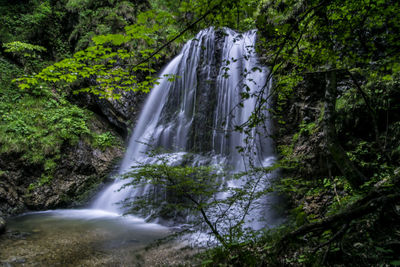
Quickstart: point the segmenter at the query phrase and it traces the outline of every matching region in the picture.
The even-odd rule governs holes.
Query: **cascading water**
[[[259,65],[255,51],[256,31],[250,31],[243,34],[239,34],[229,29],[217,30],[210,28],[200,32],[197,36],[186,44],[179,55],[172,60],[161,73],[159,83],[151,91],[142,110],[119,171],[121,175],[139,162],[149,161],[145,153],[149,146],[162,147],[171,151],[177,160],[187,151],[201,155],[193,161],[195,165],[215,163],[224,164],[231,167],[233,171],[244,171],[249,161],[243,159],[236,147],[247,146],[252,147],[253,163],[259,166],[270,166],[274,160],[272,144],[266,133],[270,128],[269,121],[264,128],[252,129],[250,140],[251,144],[245,142],[248,135],[233,131],[234,127],[242,124],[248,120],[256,104],[256,99],[251,97],[243,101],[242,107],[237,106],[241,101],[241,92],[253,95],[269,88],[267,81],[268,72],[267,68]],[[149,188],[133,189],[126,188],[119,190],[126,180],[117,180],[102,192],[92,205],[93,208],[122,213],[120,206],[115,204],[130,196],[139,196]],[[230,186],[240,186],[240,181],[231,181]],[[178,75],[173,81],[168,79],[169,75]],[[263,112],[267,115],[266,107]]]
[[[251,97],[243,101],[241,108],[237,107],[241,100],[241,93],[253,95],[269,88],[267,81],[268,70],[258,64],[254,48],[256,36],[255,30],[240,35],[229,29],[217,30],[211,28],[202,31],[184,46],[181,53],[167,65],[162,74],[158,85],[154,87],[147,99],[133,133],[119,172],[122,175],[139,162],[149,163],[152,159],[144,154],[149,148],[146,143],[152,146],[160,146],[172,152],[168,154],[171,161],[178,165],[187,151],[194,154],[192,161],[195,166],[211,164],[227,166],[233,172],[243,171],[251,163],[257,166],[270,166],[274,160],[272,145],[265,131],[271,129],[268,121],[264,127],[250,129],[250,135],[232,131],[236,125],[240,125],[247,121],[256,104],[256,99]],[[135,189],[127,188],[119,190],[126,180],[117,180],[100,194],[90,209],[55,210],[42,212],[30,213],[14,218],[9,227],[12,231],[32,233],[24,237],[24,246],[20,246],[21,241],[13,237],[0,244],[0,261],[15,259],[15,248],[24,249],[23,263],[27,254],[35,265],[57,265],[61,262],[68,265],[89,265],[88,258],[101,265],[122,265],[132,265],[132,251],[136,251],[147,243],[170,234],[169,229],[158,224],[148,224],[146,220],[131,216],[120,216],[124,211],[116,204],[127,197],[144,196],[150,187]],[[244,222],[255,229],[266,225],[253,225],[251,219],[268,218],[267,226],[275,224],[269,211],[263,206],[250,214],[250,220]],[[237,205],[237,209],[224,216],[224,221],[211,218],[220,229],[230,224],[243,206]],[[252,175],[248,175],[243,179],[225,181],[232,188],[242,188]],[[236,146],[247,146],[251,156],[242,157]],[[167,74],[181,76],[172,81],[168,81]],[[214,197],[225,200],[230,196],[221,193]],[[266,116],[268,106],[264,106],[262,111]],[[189,215],[183,221],[190,221]],[[266,184],[256,184],[262,188]],[[211,217],[215,214],[211,209]],[[195,234],[203,235],[201,231]]]

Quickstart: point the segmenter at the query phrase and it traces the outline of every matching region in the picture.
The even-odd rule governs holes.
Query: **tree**
[[[315,133],[308,135],[310,139],[320,134],[324,135],[327,161],[333,161],[337,167],[332,172],[316,172],[315,176],[288,178],[294,185],[286,185],[285,190],[294,190],[289,194],[295,199],[292,226],[286,226],[267,237],[264,245],[270,247],[264,253],[269,255],[265,264],[282,265],[294,263],[319,266],[342,264],[361,264],[369,265],[386,263],[397,264],[397,250],[387,241],[398,226],[398,213],[393,211],[399,200],[398,143],[393,141],[393,136],[398,135],[399,105],[393,104],[399,101],[399,23],[399,3],[395,1],[349,1],[343,0],[323,1],[266,1],[260,12],[257,23],[264,39],[259,45],[260,50],[271,68],[274,81],[273,93],[277,100],[276,113],[284,124],[287,111],[279,110],[289,99],[300,95],[296,90],[304,89],[304,80],[311,75],[321,81],[312,89],[319,92],[322,109],[314,122]],[[317,197],[334,196],[325,205],[322,212],[306,212],[307,198],[313,194]],[[335,181],[342,184],[340,189],[336,192]],[[258,102],[261,107],[265,100],[263,95]],[[319,170],[325,170],[322,165],[312,166]],[[355,243],[362,244],[362,249],[353,247]],[[285,174],[292,175],[296,172],[288,170]]]
[[[18,41],[14,41],[16,42],[12,42],[3,44],[4,49],[5,48],[4,52],[10,53],[18,59],[24,67],[24,71],[27,72],[29,68],[31,70],[35,70],[35,59],[40,59],[40,53],[45,52],[46,50],[47,49],[41,46],[31,44]]]
[[[124,201],[125,205],[131,208],[129,213],[139,213],[151,219],[158,218],[184,223],[191,232],[200,230],[208,233],[226,249],[231,250],[242,241],[248,237],[248,232],[255,233],[247,225],[253,221],[248,217],[252,211],[262,205],[262,198],[270,191],[262,186],[268,181],[268,173],[275,168],[262,168],[243,173],[231,174],[225,171],[222,166],[193,166],[194,155],[186,154],[176,163],[176,155],[168,153],[162,153],[158,150],[154,150],[147,153],[149,157],[146,161],[151,163],[139,163],[122,176],[130,181],[123,187],[132,186],[143,193],[139,196],[135,196]],[[240,181],[241,187],[232,187],[227,184],[228,179]]]
[[[60,61],[44,69],[36,75],[18,78],[16,81],[21,89],[25,89],[35,86],[41,81],[51,83],[54,87],[56,83],[63,87],[78,82],[82,84],[89,84],[75,92],[90,92],[104,97],[119,98],[121,91],[130,90],[148,92],[157,79],[152,77],[155,71],[152,66],[156,64],[160,58],[169,54],[164,50],[173,43],[183,40],[201,28],[211,25],[218,26],[230,26],[235,25],[239,28],[248,29],[254,26],[253,17],[260,1],[249,0],[235,1],[220,0],[211,2],[207,1],[181,1],[178,10],[173,2],[152,1],[153,8],[139,14],[134,24],[125,26],[125,32],[92,36],[86,45],[90,43],[95,44],[85,49],[77,52],[71,57]],[[70,1],[66,4],[68,10],[72,11],[92,5],[92,1]],[[246,26],[238,22],[243,18],[246,22]]]
[[[267,55],[275,81],[275,91],[278,95],[278,101],[285,101],[285,95],[289,95],[307,73],[320,73],[322,79],[326,78],[324,120],[327,149],[337,166],[352,185],[357,188],[366,181],[365,177],[351,162],[338,139],[335,127],[335,120],[337,116],[335,109],[337,96],[343,95],[345,91],[339,92],[337,85],[339,81],[351,80],[359,97],[365,102],[378,145],[381,153],[386,154],[380,141],[380,131],[376,111],[377,107],[371,106],[372,93],[367,91],[366,85],[370,82],[376,83],[377,78],[393,80],[393,75],[399,71],[399,52],[400,44],[396,39],[400,27],[394,21],[398,19],[399,3],[395,1],[351,1],[339,0],[333,1],[311,0],[309,1],[267,1],[262,10],[257,23],[262,32],[264,40],[260,47],[263,54]],[[259,99],[259,105],[263,105],[263,99]]]
[[[154,37],[162,27],[157,23],[150,28],[146,26],[148,17],[155,16],[151,11],[139,17],[137,24],[127,27],[125,34],[110,34],[97,36],[92,39],[95,45],[74,54],[73,57],[65,59],[47,67],[36,75],[19,78],[15,80],[21,89],[29,88],[36,85],[42,81],[55,84],[60,83],[65,86],[77,81],[82,81],[85,79],[90,83],[88,87],[79,89],[78,92],[89,92],[106,97],[113,97],[117,98],[120,91],[123,90],[148,91],[150,86],[157,80],[151,75],[156,71],[145,63],[136,64],[141,58],[146,57],[154,51],[152,47],[156,42]],[[139,83],[139,76],[143,77]],[[156,54],[155,59],[161,56]]]

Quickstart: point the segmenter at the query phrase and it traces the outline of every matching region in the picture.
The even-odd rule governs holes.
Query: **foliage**
[[[184,222],[192,232],[200,230],[207,232],[227,250],[233,249],[251,234],[255,234],[249,227],[253,219],[248,218],[250,212],[261,205],[260,201],[269,190],[260,187],[268,177],[267,173],[273,169],[262,169],[249,172],[230,175],[217,166],[198,166],[192,165],[193,155],[186,154],[180,163],[175,161],[177,156],[168,154],[150,151],[150,159],[145,160],[152,163],[139,163],[123,176],[130,181],[123,187],[130,186],[137,188],[146,188],[144,195],[125,200],[126,205],[131,207],[131,212],[136,213],[140,212],[146,216],[160,217],[167,220],[174,218],[174,222],[180,218],[187,218]],[[242,187],[231,187],[223,180],[229,178],[241,182]]]
[[[89,46],[93,45],[92,38],[97,35],[102,35],[119,33],[123,32],[124,27],[131,25],[136,21],[136,17],[140,11],[142,11],[146,5],[146,1],[105,1],[73,0],[69,0],[66,4],[64,8],[73,13],[77,21],[72,30],[67,40],[75,45],[75,51],[83,50]]]
[[[299,132],[294,135],[293,137],[293,141],[296,142],[302,134],[303,135],[310,135],[314,132],[316,131],[316,123],[314,122],[307,123],[303,122],[299,125],[300,129]]]
[[[284,99],[302,80],[305,73],[316,72],[323,72],[330,69],[341,69],[367,76],[371,75],[391,78],[390,71],[397,72],[399,42],[394,40],[398,30],[395,22],[398,15],[398,1],[318,1],[266,1],[257,22],[264,38],[259,47],[267,57],[268,62],[276,79],[275,87],[279,93],[278,100]]]
[[[59,149],[64,141],[76,144],[81,135],[89,134],[89,130],[86,123],[89,117],[87,113],[75,106],[70,104],[64,100],[57,101],[56,99],[39,98],[25,94],[21,94],[15,102],[2,101],[1,107],[2,113],[0,128],[2,148],[3,153],[11,151],[19,152],[25,151],[25,158],[34,162],[42,162],[46,156],[60,153]]]
[[[2,74],[0,77],[0,82],[2,86],[2,92],[6,91],[10,92],[12,87],[13,87],[10,81],[11,81],[13,77],[18,76],[22,74],[22,71],[16,66],[7,61],[4,57],[0,56],[0,71]]]
[[[47,1],[41,1],[31,0],[28,5],[25,1],[14,3],[3,1],[0,2],[1,7],[0,12],[0,23],[3,27],[0,31],[0,41],[3,43],[17,42],[29,43],[33,43],[47,48],[48,52],[45,56],[68,53],[69,47],[64,38],[64,31],[63,27],[67,24],[63,24],[66,14],[65,9],[61,10],[55,2]]]
[[[159,42],[164,43],[170,40],[179,41],[186,37],[178,33],[183,30],[182,23],[177,23],[176,17],[184,14],[193,13],[199,17],[214,14],[214,26],[232,26],[235,17],[237,21],[237,27],[241,15],[247,17],[250,23],[252,14],[256,12],[259,2],[246,0],[247,1],[238,1],[233,4],[229,1],[222,1],[215,3],[213,10],[208,3],[195,1],[182,2],[177,10],[175,4],[167,1],[166,8],[162,8],[160,1],[153,1],[154,9],[139,13],[134,25],[123,24],[125,29],[123,32],[110,34],[110,30],[101,33],[109,33],[91,37],[93,45],[76,53],[70,58],[65,59],[44,69],[37,75],[18,78],[16,81],[21,89],[25,89],[35,85],[41,81],[52,83],[70,84],[76,81],[86,81],[90,86],[81,89],[77,92],[89,92],[106,97],[118,98],[121,91],[126,90],[131,90],[148,92],[157,79],[151,76],[156,71],[151,67],[154,59],[158,59],[167,53],[162,50],[155,50],[161,46]],[[92,5],[91,1],[69,1],[66,7],[70,10],[78,10]],[[197,26],[204,25],[199,21]]]
[[[307,232],[282,245],[281,238],[306,224],[323,222],[328,216],[336,216],[356,204],[363,207],[362,201],[377,188],[382,188],[381,199],[399,193],[393,181],[399,171],[398,164],[400,158],[399,75],[399,1],[304,0],[300,1],[288,0],[193,1],[189,0],[115,1],[102,0],[32,1],[28,4],[0,2],[0,40],[3,44],[0,57],[0,141],[2,153],[20,153],[25,160],[42,165],[43,174],[36,185],[48,183],[60,157],[63,144],[72,145],[83,139],[89,139],[93,146],[103,149],[115,144],[111,133],[92,133],[89,129],[90,114],[67,101],[67,93],[70,85],[78,87],[78,91],[91,92],[104,97],[116,97],[121,90],[134,90],[147,91],[157,81],[153,76],[157,66],[176,52],[180,44],[200,29],[210,26],[235,28],[242,31],[250,29],[256,24],[259,30],[259,51],[265,61],[271,68],[274,79],[273,92],[277,106],[270,112],[276,115],[280,126],[289,124],[285,108],[301,87],[307,74],[324,74],[332,69],[338,73],[339,84],[336,102],[335,125],[340,142],[351,162],[370,179],[356,191],[350,187],[347,179],[333,167],[322,176],[302,177],[287,174],[298,174],[306,158],[296,154],[296,144],[311,138],[322,131],[321,117],[314,121],[301,121],[290,138],[292,142],[277,147],[282,158],[279,164],[284,178],[274,187],[292,200],[291,216],[287,225],[253,238],[246,235],[240,217],[220,215],[207,226],[225,247],[213,250],[204,264],[215,265],[219,263],[252,266],[262,264],[278,265],[359,264],[398,264],[398,258],[394,257],[398,240],[398,207],[391,202],[386,205],[376,204],[376,210],[351,220],[346,228],[342,228],[346,221],[338,220],[327,227]],[[253,169],[253,173],[240,174],[234,179],[244,179],[249,187],[228,190],[221,182],[218,170],[211,166],[195,167],[185,164],[181,166],[170,165],[162,153],[154,164],[141,164],[134,168],[132,185],[159,184],[155,188],[166,193],[168,200],[148,197],[134,203],[137,209],[163,209],[167,213],[172,210],[178,214],[191,211],[195,218],[209,219],[218,207],[226,210],[234,201],[240,208],[259,197],[249,193],[266,171]],[[258,127],[264,119],[260,114],[252,114],[248,127]],[[41,63],[38,53],[46,60],[59,60],[36,74]],[[158,47],[179,35],[175,43],[167,46],[169,51],[158,51]],[[258,104],[261,111],[270,96],[259,94]],[[224,192],[231,196],[223,200],[214,198],[215,192]],[[30,89],[21,92],[9,81],[16,77],[20,88]],[[225,220],[233,223],[228,227],[221,223]],[[196,25],[191,24],[204,15]],[[179,34],[190,25],[190,30]]]
[[[41,46],[24,43],[19,41],[16,41],[12,42],[3,44],[4,49],[6,47],[5,52],[9,52],[18,55],[25,57],[33,57],[33,58],[37,57],[36,53],[46,51],[46,48],[45,48]]]
[[[276,188],[287,195],[292,206],[292,217],[289,221],[289,227],[295,232],[304,225],[318,223],[331,216],[337,218],[347,210],[362,206],[362,200],[367,199],[371,193],[382,187],[381,198],[390,199],[389,195],[398,196],[398,188],[393,184],[398,166],[398,141],[393,138],[398,132],[398,95],[399,25],[395,21],[399,20],[399,3],[395,1],[316,1],[265,1],[256,21],[261,34],[259,50],[272,70],[274,81],[273,93],[277,104],[275,116],[282,127],[298,128],[279,132],[291,136],[291,142],[285,141],[279,148],[281,155],[282,175],[290,178],[281,179],[281,183]],[[397,231],[399,225],[393,220],[383,221],[379,214],[390,214],[398,219],[392,209],[397,200],[392,199],[384,206],[377,204],[377,211],[367,211],[356,218],[347,217],[348,226],[341,228],[346,222],[337,220],[320,228],[303,232],[295,239],[284,244],[292,247],[284,247],[273,239],[269,239],[272,255],[267,257],[271,265],[313,265],[357,264],[365,265],[382,264],[397,260],[396,253],[383,238],[394,238],[390,232]],[[319,119],[304,122],[305,116],[298,118],[299,124],[293,123],[292,118],[287,118],[287,113],[294,101],[320,107],[324,100],[320,91],[325,85],[325,73],[336,72],[338,82],[335,112],[333,116],[338,142],[344,149],[348,158],[368,179],[362,186],[355,188],[349,187],[348,178],[339,172],[341,161],[332,166],[324,151],[314,157],[315,170],[305,176],[301,169],[302,165],[307,164],[307,155],[302,155],[302,147],[312,145],[315,154],[318,150],[310,139],[317,140],[316,136],[327,133],[321,132],[325,122]],[[300,91],[310,85],[308,78],[311,74],[321,79],[320,85],[306,89],[307,95]],[[387,231],[378,234],[380,227],[386,227]],[[324,118],[327,109],[320,113]],[[317,144],[325,149],[326,144]],[[321,102],[314,105],[313,101]]]
[[[90,129],[91,114],[66,100],[66,94],[59,94],[44,84],[38,85],[29,92],[22,92],[11,83],[11,79],[23,71],[0,56],[0,69],[2,73],[0,81],[0,155],[14,155],[16,161],[20,160],[41,170],[42,174],[38,181],[30,186],[31,189],[51,181],[58,164],[64,153],[63,149],[66,145],[74,146],[81,140],[87,140],[102,149],[114,144],[113,136],[109,133],[94,134]],[[27,44],[18,44],[12,48],[17,52],[20,48],[34,49],[38,48]]]
[[[272,70],[275,81],[273,91],[277,96],[277,113],[282,115],[278,118],[282,125],[285,121],[283,117],[285,113],[282,108],[296,92],[297,88],[304,86],[304,77],[309,74],[318,74],[323,80],[326,72],[336,72],[340,86],[337,90],[336,113],[332,114],[338,127],[338,140],[348,140],[342,143],[355,166],[371,176],[376,175],[383,177],[394,170],[386,164],[389,159],[387,141],[392,134],[389,130],[389,125],[398,119],[395,110],[389,103],[394,103],[398,90],[391,86],[385,87],[387,83],[396,84],[398,74],[399,42],[393,40],[398,34],[399,30],[394,18],[398,15],[399,6],[397,2],[385,1],[370,2],[356,1],[285,1],[266,1],[257,20],[263,37],[259,46]],[[317,122],[312,122],[307,125],[300,125],[300,131],[292,137],[295,142],[304,134],[311,134],[319,129],[312,125]],[[359,143],[364,143],[370,146],[368,150],[353,145]],[[375,131],[362,130],[369,127]],[[381,121],[386,121],[386,127]],[[260,99],[259,105],[263,103]]]
[[[35,71],[43,67],[40,60],[41,56],[40,56],[46,49],[44,47],[18,41],[8,43],[4,43],[3,46],[5,48],[4,52],[12,54],[16,60],[18,60],[24,67],[25,71],[31,70]]]
[[[399,179],[392,175],[390,181],[382,187],[371,190],[368,195],[357,195],[357,197],[345,198],[340,199],[340,207],[333,207],[339,202],[333,199],[324,209],[330,209],[329,214],[318,213],[319,217],[304,211],[303,205],[291,211],[291,218],[287,223],[273,229],[265,231],[263,235],[249,242],[242,243],[240,249],[233,251],[227,256],[221,248],[211,249],[204,254],[206,266],[226,265],[245,266],[314,266],[345,265],[360,266],[385,264],[389,265],[398,260],[395,246],[391,245],[398,239],[399,226],[396,222],[399,212],[393,209],[396,202],[399,198]],[[295,179],[288,179],[281,184],[286,188],[285,182],[292,188],[299,186],[307,190],[313,188],[314,192],[310,196],[315,195],[318,190],[329,190],[334,183],[343,181],[339,178],[334,181],[325,180],[317,183],[299,185],[303,182]],[[378,204],[384,198],[386,202]],[[317,194],[326,195],[322,191]],[[374,205],[370,210],[368,205]],[[293,186],[294,181],[297,185]]]
[[[151,2],[153,9],[162,9],[172,13],[175,18],[175,24],[183,26],[190,24],[191,20],[202,15],[211,10],[212,10],[212,16],[208,16],[205,20],[199,23],[195,27],[194,32],[207,27],[211,25],[217,27],[227,27],[235,29],[239,31],[245,31],[253,29],[255,25],[255,18],[258,11],[258,8],[262,2],[261,0],[250,0],[230,1],[226,0],[216,1],[210,1],[202,0],[198,1],[188,0],[178,2],[167,0],[156,0]]]
[[[102,27],[102,24],[117,20],[121,22],[127,19],[124,25],[115,25],[100,33],[110,33],[122,31],[124,26],[134,21],[136,13],[136,1],[66,1],[40,1],[32,0],[12,3],[5,1],[0,1],[0,22],[2,26],[0,30],[0,123],[0,152],[3,156],[11,154],[15,159],[27,165],[31,165],[43,174],[36,183],[32,183],[31,188],[50,182],[59,162],[62,158],[66,146],[75,146],[80,141],[89,143],[93,146],[103,150],[110,146],[115,145],[115,139],[111,133],[93,132],[91,124],[92,117],[91,113],[72,104],[68,100],[69,88],[65,87],[62,92],[57,92],[54,82],[46,83],[41,81],[31,86],[30,91],[21,91],[10,81],[18,77],[29,77],[50,64],[52,60],[68,57],[77,44],[84,46],[83,36],[76,34],[87,29],[90,35],[90,27]],[[86,6],[81,5],[82,9],[77,7],[85,2]]]
[[[160,58],[160,54],[152,55],[157,44],[157,36],[162,35],[162,24],[169,21],[170,17],[164,11],[157,14],[151,11],[139,14],[136,24],[126,27],[124,34],[116,34],[100,35],[93,38],[95,45],[74,54],[73,58],[68,58],[54,64],[44,69],[39,74],[15,79],[21,89],[31,88],[42,81],[53,83],[70,84],[76,81],[90,80],[88,87],[79,89],[78,92],[90,92],[103,97],[112,97],[117,98],[121,91],[130,90],[148,92],[157,79],[152,76],[155,70],[146,62],[150,55],[156,59]],[[156,20],[154,22],[150,21],[152,19]]]
[[[110,132],[104,132],[106,133],[97,134],[93,134],[93,146],[102,149],[100,150],[104,150],[107,148],[117,144],[118,143],[114,135]]]

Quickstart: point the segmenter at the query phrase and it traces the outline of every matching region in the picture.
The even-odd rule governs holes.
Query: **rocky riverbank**
[[[96,212],[87,210],[59,210],[52,212],[33,213],[11,218],[9,227],[6,233],[0,236],[0,266],[110,266],[191,266],[200,264],[200,259],[194,256],[200,252],[180,242],[165,242],[161,244],[153,243],[157,239],[162,238],[170,233],[169,229],[155,224],[149,224],[135,217],[118,217],[99,214],[96,218]]]

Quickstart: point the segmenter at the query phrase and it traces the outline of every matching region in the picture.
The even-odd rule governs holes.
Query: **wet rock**
[[[22,196],[25,191],[24,184],[21,184],[19,178],[23,175],[22,171],[17,171],[11,168],[16,168],[15,163],[8,165],[9,171],[0,172],[0,218],[1,216],[5,217],[10,214],[15,214],[24,210],[24,206]],[[4,170],[3,164],[7,164],[0,155],[0,169]],[[12,160],[14,158],[7,155],[5,156]]]
[[[0,218],[0,234],[4,233],[6,229],[6,222],[1,216]]]
[[[26,259],[22,258],[13,257],[10,262],[13,263],[21,264],[26,262]]]
[[[31,236],[31,233],[18,231],[9,231],[11,232],[7,232],[7,235],[9,239],[16,240],[26,240],[27,238],[27,237]]]
[[[51,183],[37,188],[33,189],[31,193],[25,197],[25,202],[28,207],[32,209],[51,209],[60,207],[79,206],[89,199],[95,192],[99,185],[106,178],[116,165],[116,160],[122,156],[122,149],[118,147],[111,147],[104,150],[95,149],[83,141],[81,141],[74,147],[67,147],[64,152],[65,157],[61,160],[58,168]]]

